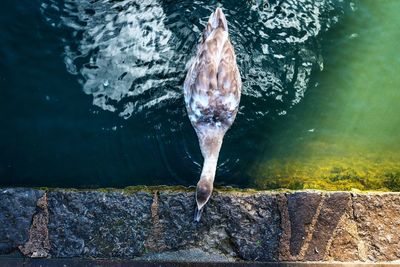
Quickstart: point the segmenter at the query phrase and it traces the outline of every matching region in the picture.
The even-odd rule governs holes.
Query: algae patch
[[[395,160],[390,157],[386,158],[382,158],[378,155],[374,156],[345,157],[338,157],[332,156],[322,157],[292,158],[287,158],[280,160],[271,160],[258,165],[252,174],[258,177],[255,182],[257,187],[268,189],[286,188],[295,190],[304,189],[339,190],[351,190],[355,189],[364,190],[391,191],[400,191],[400,159]]]

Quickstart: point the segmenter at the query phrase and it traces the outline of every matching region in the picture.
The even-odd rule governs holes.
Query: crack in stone
[[[47,192],[42,197],[38,199],[37,204],[38,211],[33,215],[32,223],[29,232],[29,239],[25,244],[18,247],[21,252],[26,256],[34,258],[43,258],[49,256],[49,252],[51,247],[49,239],[48,225],[49,221],[49,213],[48,209]]]
[[[280,238],[279,247],[279,261],[285,261],[292,260],[292,257],[290,251],[291,228],[290,222],[290,218],[288,210],[288,200],[286,194],[278,194],[277,197],[278,209],[280,213],[281,220],[281,229],[282,234]]]
[[[145,242],[145,245],[144,245],[146,249],[152,252],[160,252],[166,249],[166,244],[165,246],[163,234],[164,233],[162,223],[161,225],[160,220],[158,212],[159,205],[158,200],[158,191],[155,191],[153,195],[153,200],[151,206],[151,214],[152,226],[151,231],[149,236]]]
[[[364,241],[363,241],[359,235],[359,231],[357,221],[357,216],[355,207],[355,203],[354,198],[355,200],[356,195],[352,193],[350,198],[351,204],[352,219],[354,220],[356,234],[355,239],[356,237],[358,256],[359,260],[363,261],[367,261],[368,257],[367,258],[367,253]]]

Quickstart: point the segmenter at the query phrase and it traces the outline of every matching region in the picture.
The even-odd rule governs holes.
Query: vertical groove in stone
[[[296,192],[294,193],[288,194],[287,198],[288,200],[288,211],[290,222],[291,233],[290,240],[290,253],[294,260],[297,260],[302,257],[300,254],[304,245],[304,241],[309,235],[311,230],[310,227],[312,224],[316,214],[318,207],[321,203],[322,198],[321,193],[311,192]]]
[[[164,241],[163,232],[164,234],[163,226],[160,222],[160,220],[158,212],[159,207],[158,198],[158,191],[155,191],[153,195],[153,201],[151,205],[151,217],[152,225],[149,236],[146,240],[144,245],[147,250],[154,252],[159,252],[165,250],[166,247]]]
[[[320,200],[320,201],[317,207],[314,215],[308,228],[307,234],[304,240],[303,245],[298,255],[297,260],[308,260],[307,254],[307,250],[308,252],[311,244],[312,246],[313,237],[315,233],[315,229],[318,223],[318,219],[320,218],[321,211],[326,198],[326,194],[322,194]]]
[[[356,235],[357,249],[357,255],[359,260],[362,261],[366,261],[367,259],[367,255],[365,246],[364,242],[361,238],[359,234],[359,231],[358,226],[356,222],[355,203],[355,195],[353,192],[351,195],[351,214],[353,222],[355,226]]]
[[[43,196],[44,191],[27,188],[1,188],[0,191],[0,254],[6,254],[19,249],[18,246],[26,243],[29,239],[29,233],[32,223],[33,217],[36,211],[37,207],[36,207],[38,199]]]
[[[31,227],[29,231],[29,239],[23,246],[19,246],[19,250],[26,256],[37,258],[48,257],[50,248],[49,235],[48,229],[49,215],[48,208],[47,195],[45,192],[42,197],[38,199],[37,204],[38,211],[34,215],[32,221]]]
[[[292,257],[290,253],[290,244],[291,234],[290,219],[288,211],[288,202],[286,194],[282,193],[282,194],[277,195],[277,199],[278,207],[280,215],[281,225],[280,224],[282,234],[281,235],[279,243],[279,261],[288,261],[292,260]]]

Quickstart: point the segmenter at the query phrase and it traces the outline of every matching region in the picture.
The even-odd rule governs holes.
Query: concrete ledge
[[[231,266],[238,267],[304,267],[372,267],[380,266],[378,267],[391,267],[398,266],[398,264],[392,263],[378,263],[374,264],[370,263],[350,263],[334,262],[328,263],[306,262],[268,262],[266,263],[246,262],[174,262],[170,261],[154,262],[135,260],[95,259],[79,259],[75,258],[67,259],[9,259],[0,258],[0,265],[3,267],[14,267],[18,266],[31,267],[78,267],[85,266],[108,267],[186,267],[227,267]]]
[[[217,191],[206,208],[201,223],[193,223],[194,195],[193,191],[152,188],[141,190],[78,191],[57,189],[47,190],[4,188],[0,190],[0,255],[18,251],[29,257],[59,257],[108,258],[167,261],[228,262],[242,261],[259,262],[297,262],[301,261],[326,262],[400,262],[400,193],[363,193],[310,191],[288,192],[255,192]]]

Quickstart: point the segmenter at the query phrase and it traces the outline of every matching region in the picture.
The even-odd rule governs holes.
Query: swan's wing
[[[201,124],[205,124],[213,126],[220,126],[228,129],[235,119],[240,100],[241,82],[239,71],[236,62],[236,57],[228,36],[226,20],[220,8],[218,9],[211,16],[204,32],[202,42],[199,46],[196,58],[189,69],[184,85],[185,100],[190,120],[195,127]]]

